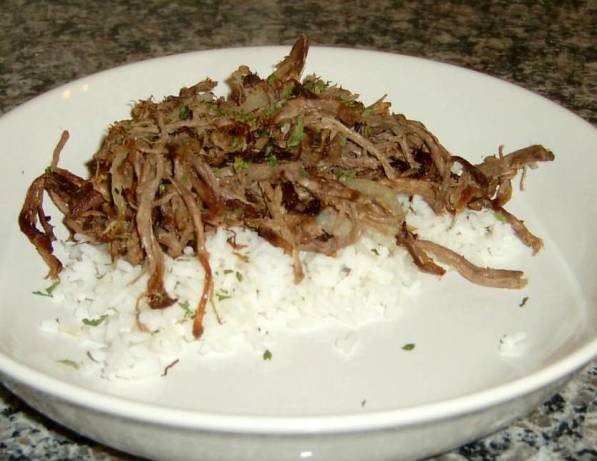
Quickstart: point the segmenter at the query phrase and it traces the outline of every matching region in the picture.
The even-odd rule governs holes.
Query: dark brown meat
[[[432,258],[429,257],[424,250],[418,243],[419,243],[414,235],[404,228],[397,236],[397,243],[404,246],[407,250],[412,258],[416,266],[423,271],[432,274],[441,276],[445,274],[445,269],[435,263]]]
[[[43,210],[43,194],[46,188],[46,178],[43,174],[35,180],[30,186],[26,195],[25,201],[19,216],[19,222],[20,230],[27,236],[47,265],[49,269],[48,277],[52,278],[56,278],[63,268],[62,264],[53,254],[53,249],[52,242],[55,237]],[[41,232],[37,227],[38,217],[42,224],[43,229]]]
[[[485,286],[499,288],[521,288],[525,286],[527,282],[523,277],[523,273],[520,271],[486,268],[482,268],[473,264],[461,255],[449,249],[431,241],[421,240],[416,240],[415,245],[418,249],[432,254],[445,263],[453,267],[465,278],[474,283]]]
[[[166,292],[163,285],[164,266],[162,250],[155,236],[152,212],[153,208],[153,203],[164,174],[164,160],[156,155],[154,159],[149,158],[143,164],[137,189],[137,200],[138,206],[136,218],[137,231],[146,256],[146,267],[150,276],[147,289],[147,297],[151,308],[163,308],[173,304],[176,300],[170,297]]]
[[[60,153],[69,136],[65,131],[53,152],[51,165],[29,188],[19,218],[19,226],[48,265],[50,277],[57,277],[63,265],[52,253],[53,229],[43,209],[43,196],[46,192],[64,216],[64,224],[73,233],[82,233],[95,242],[106,243],[114,259],[125,258],[133,264],[143,264],[148,273],[147,302],[152,308],[163,308],[177,301],[164,290],[164,253],[177,258],[186,247],[192,247],[206,274],[193,325],[193,333],[199,337],[203,330],[203,318],[213,291],[213,277],[205,244],[205,232],[218,227],[246,226],[291,255],[297,284],[304,276],[299,251],[314,251],[331,255],[356,242],[367,229],[395,236],[397,245],[404,246],[420,269],[441,276],[445,271],[431,256],[451,265],[476,284],[514,288],[525,284],[520,272],[478,268],[453,252],[434,243],[420,240],[405,227],[405,214],[395,194],[419,195],[438,213],[459,213],[466,209],[491,209],[503,216],[523,242],[538,252],[542,244],[519,220],[503,208],[512,196],[512,180],[518,171],[539,162],[554,160],[553,153],[539,145],[529,146],[504,156],[500,152],[475,165],[449,152],[423,124],[392,112],[384,96],[367,108],[352,92],[311,75],[300,81],[309,47],[309,38],[303,34],[267,79],[263,79],[242,64],[226,81],[231,91],[228,97],[217,98],[212,92],[216,84],[208,78],[158,103],[151,100],[139,101],[131,111],[131,119],[113,123],[101,146],[90,161],[90,179],[84,179],[58,167]]]

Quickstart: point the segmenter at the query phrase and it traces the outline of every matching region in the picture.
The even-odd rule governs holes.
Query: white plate
[[[51,418],[104,443],[135,454],[162,459],[366,459],[413,458],[441,452],[498,429],[536,405],[597,353],[597,296],[594,231],[597,226],[596,130],[578,117],[539,96],[493,78],[451,66],[396,55],[343,49],[312,48],[306,69],[361,94],[368,103],[387,93],[395,111],[423,121],[449,150],[476,162],[505,143],[507,151],[538,142],[555,151],[556,161],[528,174],[525,193],[516,193],[510,208],[544,239],[545,249],[539,255],[515,261],[531,281],[521,292],[476,287],[453,276],[425,279],[423,294],[404,307],[400,322],[372,326],[359,331],[359,346],[350,358],[340,358],[333,350],[330,334],[291,338],[276,348],[272,362],[238,355],[181,364],[167,377],[117,385],[87,381],[54,361],[73,346],[39,331],[39,321],[52,317],[52,306],[30,293],[44,285],[45,266],[15,224],[27,185],[49,162],[51,150],[63,129],[68,129],[72,137],[62,155],[62,165],[81,173],[110,121],[127,117],[131,101],[153,95],[157,100],[207,76],[220,81],[242,63],[266,76],[289,49],[280,47],[217,50],[173,56],[122,67],[79,80],[47,93],[4,116],[0,121],[0,151],[4,157],[0,185],[0,290],[3,295],[0,313],[0,368],[8,387]],[[497,352],[500,336],[523,331],[527,336],[524,355],[506,359]],[[406,343],[416,343],[415,351],[405,352],[400,347]],[[530,297],[524,309],[518,306],[524,295]]]

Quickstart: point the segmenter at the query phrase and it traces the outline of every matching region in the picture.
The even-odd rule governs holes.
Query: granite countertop
[[[594,124],[597,120],[597,4],[593,1],[377,1],[271,1],[239,2],[231,1],[147,0],[90,2],[83,0],[38,1],[4,0],[0,14],[0,114],[40,94],[73,79],[122,64],[185,51],[247,45],[291,44],[299,32],[308,32],[315,45],[345,46],[388,51],[439,60],[484,72],[515,83],[550,98]],[[436,458],[440,460],[597,459],[597,362],[593,362],[560,391],[531,414],[498,433]],[[0,459],[38,459],[119,460],[132,458],[95,443],[61,427],[36,412],[0,385]]]

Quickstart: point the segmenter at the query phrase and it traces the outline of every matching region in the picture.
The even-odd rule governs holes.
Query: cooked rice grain
[[[422,275],[403,249],[382,238],[364,237],[356,244],[343,249],[335,258],[316,253],[301,253],[306,275],[302,283],[294,284],[291,258],[249,230],[237,228],[229,230],[220,229],[206,241],[215,280],[213,303],[205,318],[205,332],[199,340],[194,338],[191,329],[194,310],[202,290],[203,270],[190,248],[176,260],[166,258],[165,288],[178,300],[173,306],[163,309],[150,309],[142,299],[148,278],[139,266],[135,267],[120,259],[113,263],[104,248],[81,241],[61,243],[65,268],[60,275],[60,284],[53,293],[53,299],[60,309],[59,319],[44,322],[42,329],[75,337],[89,354],[80,368],[84,373],[99,373],[107,379],[121,378],[132,379],[160,375],[169,364],[189,353],[198,353],[204,356],[235,353],[242,345],[252,347],[258,356],[263,350],[284,339],[285,335],[335,326],[340,333],[329,342],[341,355],[349,355],[358,343],[358,329],[369,322],[389,321],[399,316],[402,297],[416,294]],[[507,224],[501,222],[490,212],[465,212],[455,218],[448,215],[436,215],[422,200],[415,198],[411,203],[407,221],[422,238],[429,238],[464,254],[479,265],[501,262],[528,250],[521,244]],[[226,240],[235,232],[237,243],[247,246],[235,250]]]

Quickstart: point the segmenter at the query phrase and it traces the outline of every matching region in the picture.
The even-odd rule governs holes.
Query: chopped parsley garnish
[[[277,78],[275,74],[272,74],[268,76],[266,80],[269,85],[270,83],[270,85],[276,82],[277,80]]]
[[[231,148],[234,150],[238,150],[239,146],[240,148],[242,144],[241,139],[241,138],[242,137],[234,135],[236,136],[232,136],[232,144]],[[246,166],[248,166],[248,163],[246,163]]]
[[[523,297],[519,305],[519,307],[524,307],[529,299],[528,295],[527,297],[526,295],[525,297]]]
[[[247,169],[249,166],[249,162],[245,161],[245,160],[238,156],[234,158],[234,163],[233,165],[236,172]]]
[[[237,252],[234,252],[232,253],[242,261],[246,263],[250,262],[249,261],[249,257],[248,256]]]
[[[229,299],[232,297],[227,290],[223,289],[221,289],[215,292],[218,301],[222,301],[228,299]]]
[[[354,179],[355,175],[354,171],[352,171],[340,168],[334,168],[333,172],[334,172],[335,176],[340,180],[347,180]]]
[[[269,165],[273,167],[274,167],[278,164],[278,160],[274,153],[273,152],[273,148],[272,146],[268,144],[265,148],[265,158]]]
[[[233,269],[224,269],[223,272],[223,274],[228,275],[234,273],[236,278],[239,282],[242,282],[243,278],[243,276],[240,272],[232,270]],[[241,256],[243,255],[238,255]],[[224,289],[223,291],[225,291]]]
[[[256,117],[254,114],[250,113],[242,113],[242,112],[237,115],[237,119],[242,122],[248,122],[256,119]]]
[[[499,213],[494,213],[495,218],[500,222],[505,223],[507,222],[507,220],[504,215],[503,215]]]
[[[292,131],[288,140],[287,146],[290,148],[298,146],[302,141],[304,137],[304,132],[303,121],[302,117],[299,117],[295,125],[292,130]]]
[[[402,346],[402,350],[408,351],[412,351],[415,347],[415,344],[413,343],[408,343]]]
[[[189,107],[185,105],[186,106],[182,106],[179,111],[179,118],[182,120],[186,119],[190,115],[190,111]]]
[[[209,101],[208,105],[210,114],[214,114],[218,116],[224,116],[228,115],[227,111],[226,111],[214,103]]]
[[[270,361],[272,358],[272,354],[270,350],[266,349],[263,354],[262,356],[263,360],[265,360]]]
[[[63,359],[61,360],[56,360],[56,362],[66,366],[68,366],[75,369],[79,369],[80,368],[80,364],[78,362],[68,359]]]
[[[52,167],[51,166],[47,166],[44,171],[47,174],[51,172],[52,171]]]
[[[366,117],[374,113],[374,108],[373,106],[369,106],[364,109],[362,113],[362,116]]]
[[[267,157],[265,157],[269,165],[273,167],[277,166],[278,162],[278,160],[276,156],[272,153],[269,154],[265,156]]]
[[[46,291],[49,295],[53,295],[52,294],[55,289],[59,284],[61,282],[57,281],[56,282],[51,285],[51,286],[46,289]]]
[[[286,87],[285,87],[281,95],[282,98],[289,98],[292,94],[294,90],[294,85],[290,85]]]
[[[316,80],[308,80],[303,83],[303,87],[309,91],[314,92],[312,93],[320,94],[324,92],[330,85],[330,82],[323,82],[325,81],[318,79],[314,79]]]
[[[379,251],[375,248],[371,249],[371,250],[374,254],[378,256],[380,255]]]
[[[53,292],[60,282],[58,280],[48,287],[43,291],[37,290],[38,291],[33,291],[32,293],[39,296],[49,297],[53,297]]]
[[[98,326],[102,323],[109,317],[107,314],[104,314],[99,317],[95,319],[91,319],[87,318],[82,319],[82,323],[88,326],[92,326],[94,327]]]
[[[282,99],[282,100],[277,101],[272,104],[264,109],[263,108],[262,115],[267,118],[271,117],[274,113],[282,107],[284,106],[285,102],[286,101]]]
[[[195,314],[190,307],[189,301],[186,300],[178,302],[179,306],[183,309],[185,319],[192,318],[196,315]]]

